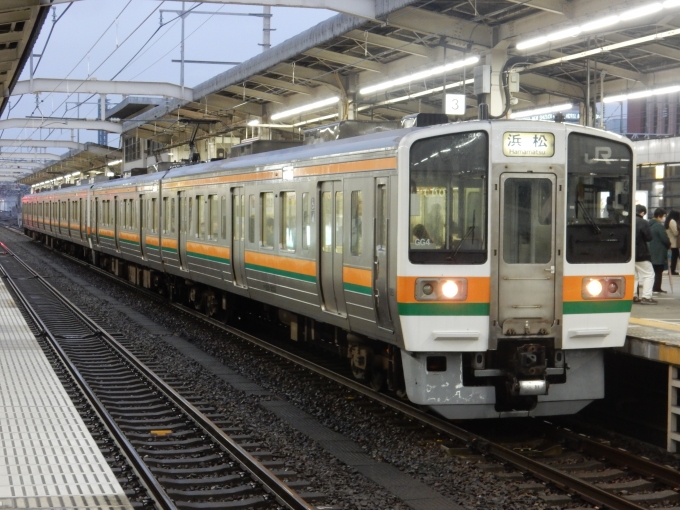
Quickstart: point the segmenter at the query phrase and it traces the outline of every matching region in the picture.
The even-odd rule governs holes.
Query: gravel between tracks
[[[65,276],[73,271],[90,285],[150,318],[249,379],[313,416],[325,426],[354,440],[374,459],[391,464],[467,509],[539,510],[543,509],[576,508],[578,504],[550,506],[533,493],[525,493],[517,486],[525,481],[503,480],[461,458],[447,456],[436,442],[421,439],[419,431],[409,431],[384,421],[351,401],[325,393],[312,385],[304,384],[292,374],[253,357],[227,335],[205,324],[180,316],[170,309],[113,284],[104,278],[52,253],[44,247],[0,228],[0,239],[37,270],[77,305],[113,324],[141,349],[195,388],[194,392],[212,403],[236,425],[251,433],[270,450],[287,460],[287,467],[300,473],[311,484],[308,489],[326,494],[323,505],[341,509],[406,509],[410,507],[348,466],[335,459],[308,437],[288,426],[259,405],[261,400],[270,400],[269,396],[246,396],[205,370],[197,363],[184,357],[156,336],[138,328],[126,317],[111,308],[109,303],[91,294]]]

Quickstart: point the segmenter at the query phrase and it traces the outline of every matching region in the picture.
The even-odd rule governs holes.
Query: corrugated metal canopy
[[[1,0],[0,5],[0,81],[2,85],[3,96],[0,102],[0,115],[4,112],[9,97],[9,93],[13,88],[19,77],[36,41],[49,10],[49,6],[40,6],[40,0]]]

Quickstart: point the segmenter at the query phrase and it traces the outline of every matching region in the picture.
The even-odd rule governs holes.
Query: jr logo
[[[611,147],[606,147],[596,146],[595,151],[595,157],[592,159],[590,159],[588,153],[585,153],[585,163],[592,164],[600,162],[604,162],[607,164],[611,164],[610,160],[611,156]]]

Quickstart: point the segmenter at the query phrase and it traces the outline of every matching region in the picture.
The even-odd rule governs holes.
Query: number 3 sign
[[[464,115],[466,110],[465,99],[465,95],[461,94],[446,94],[445,111],[446,115]]]

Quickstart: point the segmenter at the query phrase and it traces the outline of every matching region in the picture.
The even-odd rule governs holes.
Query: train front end
[[[443,126],[414,132],[403,140],[399,149],[398,263],[396,297],[404,343],[402,358],[408,398],[451,419],[571,414],[604,395],[604,349],[623,346],[634,293],[634,184],[632,148],[625,139],[593,129],[566,124],[523,121],[482,121]]]

